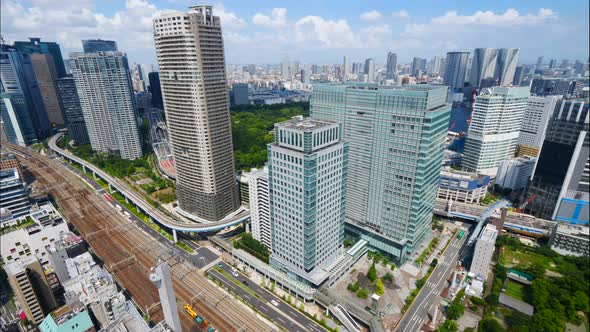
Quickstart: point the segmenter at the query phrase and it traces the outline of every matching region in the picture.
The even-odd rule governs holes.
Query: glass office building
[[[344,124],[344,139],[350,143],[349,164],[347,186],[346,231],[349,235],[367,240],[370,245],[391,255],[399,261],[404,261],[419,245],[430,227],[442,160],[451,107],[447,102],[448,87],[423,85],[403,86],[380,86],[369,84],[327,84],[314,86],[311,102],[311,113],[314,118],[336,120]]]

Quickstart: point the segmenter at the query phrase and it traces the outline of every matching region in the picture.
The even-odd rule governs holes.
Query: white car
[[[278,306],[279,305],[277,301],[273,299],[272,301],[271,299],[271,303],[275,306]]]
[[[235,269],[232,273],[232,274],[234,277],[238,277],[239,275],[237,271]]]

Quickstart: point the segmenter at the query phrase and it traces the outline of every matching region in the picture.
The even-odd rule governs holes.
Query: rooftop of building
[[[530,95],[530,87],[528,86],[521,87],[509,86],[497,86],[493,87],[487,88],[481,90],[480,95],[476,98],[483,98],[502,97],[506,96],[507,97],[517,97],[528,98]]]
[[[75,312],[67,306],[65,306],[54,311],[43,320],[39,326],[40,332],[59,332],[86,331],[94,326],[90,317],[86,310]]]
[[[582,226],[578,226],[566,224],[559,224],[557,227],[557,231],[558,233],[571,236],[582,237],[587,239],[590,238],[590,228],[588,227]]]
[[[16,261],[6,264],[3,267],[8,275],[17,275],[23,272],[27,266],[33,264],[39,260],[33,255],[30,256],[25,256]]]
[[[495,241],[498,232],[495,226],[491,224],[488,224],[484,229],[481,234],[478,240],[482,240],[486,242],[490,242]]]
[[[22,182],[22,180],[18,171],[16,168],[8,168],[6,169],[0,170],[0,180],[3,185],[7,185],[12,183],[21,182]]]
[[[348,83],[327,83],[314,85],[314,88],[319,87],[319,88],[326,87],[338,87],[347,89],[364,90],[379,91],[404,92],[426,92],[438,90],[443,89],[447,90],[449,87],[441,85],[425,84],[418,84],[396,85],[380,85],[372,83],[364,83],[360,82],[352,83],[346,82]]]
[[[454,178],[468,180],[474,180],[486,178],[486,177],[489,178],[489,176],[483,174],[475,173],[459,170],[454,169],[450,167],[443,167],[441,171],[441,176]]]
[[[291,119],[286,121],[275,124],[275,126],[282,128],[294,129],[298,131],[309,132],[322,128],[337,125],[339,122],[328,120],[322,120],[309,117],[305,118],[302,116],[296,116]]]

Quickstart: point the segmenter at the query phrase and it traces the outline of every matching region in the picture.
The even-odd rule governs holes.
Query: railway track
[[[183,307],[186,302],[192,304],[196,311],[201,313],[221,331],[270,331],[274,329],[244,305],[220,289],[191,265],[175,254],[176,250],[172,245],[162,244],[155,238],[141,229],[118,211],[104,201],[103,197],[93,192],[77,175],[67,169],[58,161],[36,153],[29,149],[9,144],[10,149],[16,151],[21,162],[40,184],[53,198],[64,217],[76,228],[89,244],[96,255],[104,262],[104,266],[111,272],[122,287],[126,288],[143,311],[150,307],[148,314],[152,320],[157,322],[163,319],[163,315],[159,302],[157,291],[148,278],[150,268],[156,265],[160,261],[166,261],[170,264],[183,331],[194,331],[194,321],[184,313]]]

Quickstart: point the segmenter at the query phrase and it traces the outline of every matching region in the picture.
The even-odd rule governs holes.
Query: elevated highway
[[[49,148],[62,158],[71,162],[74,162],[82,166],[85,171],[90,171],[94,176],[99,178],[106,182],[111,190],[115,190],[132,203],[155,222],[173,231],[174,240],[177,241],[177,231],[188,232],[213,232],[245,222],[250,218],[249,213],[243,213],[221,221],[206,223],[190,223],[179,220],[167,215],[163,212],[147,203],[140,194],[135,191],[122,181],[116,178],[111,176],[96,166],[72,154],[70,151],[59,148],[56,143],[63,133],[59,133],[50,138],[48,144]]]

